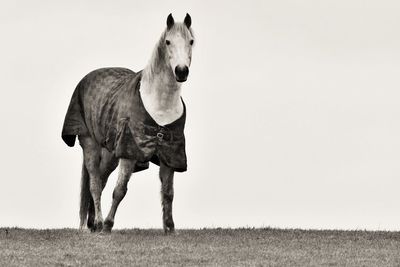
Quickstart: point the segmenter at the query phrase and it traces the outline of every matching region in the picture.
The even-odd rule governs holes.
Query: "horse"
[[[175,227],[172,214],[172,204],[174,195],[173,182],[175,172],[183,172],[187,170],[184,129],[186,118],[186,107],[181,96],[182,84],[187,80],[191,63],[194,40],[191,17],[187,13],[182,23],[176,22],[170,13],[166,21],[166,27],[154,49],[150,61],[144,69],[138,72],[123,68],[101,68],[88,73],[77,85],[72,96],[65,118],[61,135],[64,142],[70,147],[74,146],[77,136],[83,153],[80,200],[80,229],[88,229],[94,232],[111,233],[117,209],[127,192],[127,185],[132,173],[147,169],[150,161],[159,166],[159,178],[161,182],[161,193],[163,230],[166,234],[175,232]],[[113,191],[111,209],[103,222],[101,206],[101,195],[110,174],[119,166],[118,180]]]

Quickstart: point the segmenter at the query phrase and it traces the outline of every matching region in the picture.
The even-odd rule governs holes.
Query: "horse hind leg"
[[[80,195],[80,228],[82,231],[85,227],[86,222],[88,224],[88,228],[91,229],[93,225],[94,220],[94,216],[92,219],[93,219],[90,224],[89,221],[91,220],[90,216],[88,219],[88,213],[90,214],[91,203],[94,203],[90,194],[89,183],[89,174],[86,168],[84,162],[82,165],[81,190]]]
[[[93,199],[90,192],[90,179],[88,171],[85,165],[85,162],[83,162],[82,171],[81,185],[80,202],[80,229],[83,230],[87,224],[87,228],[93,232],[95,230],[94,227],[94,223],[95,215]]]
[[[118,165],[118,160],[113,154],[109,152],[108,152],[104,147],[101,152],[100,167],[100,175],[102,187],[103,191],[105,187],[107,182],[110,175],[115,169]],[[90,198],[88,213],[87,227],[92,231],[94,231],[94,224],[95,216],[94,203],[92,198]]]
[[[94,212],[94,219],[92,231],[101,231],[103,225],[103,221],[101,209],[101,202],[102,184],[100,172],[100,168],[101,148],[93,139],[87,136],[79,136],[80,145],[82,146],[84,158],[84,164],[88,173],[89,183],[89,189],[91,197],[93,202]],[[91,219],[89,215],[89,220]],[[90,221],[87,222],[90,224]]]
[[[89,192],[90,197],[89,202],[87,216],[87,225],[88,229],[92,231],[93,233],[95,230],[94,222],[95,220],[95,215],[94,204],[93,199],[90,194],[90,190]]]

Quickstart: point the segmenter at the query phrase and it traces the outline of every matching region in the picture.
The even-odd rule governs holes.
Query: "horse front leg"
[[[166,234],[174,233],[175,229],[172,214],[172,205],[174,194],[173,183],[174,171],[163,163],[161,163],[160,166],[161,193],[162,198],[163,218],[163,229]]]
[[[135,166],[136,161],[127,159],[120,159],[120,165],[119,163],[120,168],[118,176],[118,180],[113,192],[113,198],[111,207],[108,215],[105,220],[103,232],[110,232],[114,224],[115,215],[118,207],[120,203],[125,196],[127,191],[127,186],[130,178]]]

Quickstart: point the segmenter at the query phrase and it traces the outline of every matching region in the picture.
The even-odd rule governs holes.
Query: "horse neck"
[[[150,63],[143,72],[141,84],[141,93],[142,97],[146,99],[149,104],[149,108],[156,110],[168,110],[180,108],[182,104],[180,100],[181,92],[181,84],[177,82],[171,69],[165,63],[164,66],[160,66],[158,70],[150,71],[151,65]]]

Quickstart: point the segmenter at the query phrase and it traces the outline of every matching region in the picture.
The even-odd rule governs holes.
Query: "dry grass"
[[[184,266],[290,266],[400,266],[400,232],[337,231],[291,230],[263,229],[215,229],[193,230],[178,230],[176,235],[165,236],[161,230],[118,230],[109,235],[104,236],[71,229],[39,230],[12,228],[0,228],[0,266],[75,266],[79,265],[102,266],[158,266],[162,265],[169,266],[179,265]]]

